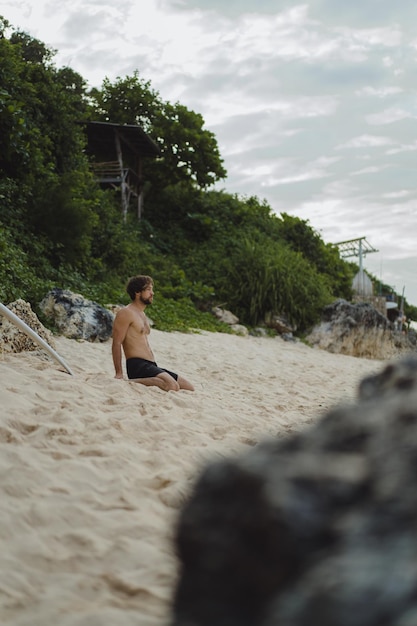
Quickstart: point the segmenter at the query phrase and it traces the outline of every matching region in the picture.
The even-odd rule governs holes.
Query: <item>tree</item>
[[[204,128],[204,118],[199,114],[191,111],[179,103],[173,104],[165,103],[158,112],[154,124],[153,133],[160,145],[162,158],[155,163],[150,165],[149,169],[155,176],[155,182],[159,187],[184,181],[189,181],[201,189],[205,189],[220,180],[225,178],[226,174],[218,147],[217,141],[213,133]]]
[[[136,70],[133,75],[116,79],[113,85],[107,78],[103,82],[101,90],[92,89],[89,94],[91,104],[90,119],[121,124],[139,124],[161,148],[161,158],[155,161],[147,160],[144,167],[144,178],[152,184],[153,192],[169,186],[184,181],[203,189],[226,177],[226,174],[214,134],[204,128],[204,120],[202,116],[188,109],[179,103],[173,104],[163,101],[158,92],[152,89],[150,82],[140,78]]]
[[[79,121],[86,109],[85,81],[70,68],[56,69],[52,61],[55,52],[49,49],[41,42],[19,31],[15,32],[7,39],[5,35],[9,25],[3,20],[0,41],[0,53],[3,60],[0,71],[2,88],[0,95],[0,131],[2,135],[2,150],[0,154],[0,191],[13,188],[15,193],[12,203],[4,202],[0,205],[0,220],[12,228],[19,222],[20,243],[29,251],[33,244],[33,236],[46,236],[52,243],[48,250],[52,260],[57,263],[68,261],[79,265],[86,264],[84,255],[88,255],[89,241],[96,219],[91,208],[94,204],[91,198],[93,180],[83,151],[85,140]]]
[[[3,23],[3,35],[0,39],[0,53],[2,60],[0,72],[0,80],[2,87],[0,93],[0,128],[2,139],[2,150],[0,156],[0,173],[34,186],[40,178],[64,172],[79,167],[82,161],[87,162],[82,153],[84,141],[81,128],[77,123],[85,114],[86,106],[85,81],[77,74],[68,68],[57,70],[52,62],[54,52],[47,49],[45,45],[23,33],[15,32],[8,41],[4,36],[6,28]]]
[[[340,297],[350,299],[352,295],[352,282],[354,275],[352,265],[342,260],[337,247],[330,244],[325,244],[319,234],[309,224],[308,222],[282,212],[280,216],[279,227],[279,234],[288,244],[293,250],[301,253],[315,268],[321,274],[327,277],[329,288]]]

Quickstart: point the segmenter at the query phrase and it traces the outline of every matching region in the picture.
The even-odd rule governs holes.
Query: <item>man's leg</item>
[[[183,377],[182,376],[178,376],[178,382],[180,389],[189,390],[189,391],[193,391],[195,390],[193,385],[187,380]]]
[[[154,377],[130,379],[133,382],[139,383],[148,386],[156,386],[165,391],[179,391],[180,387],[179,383],[171,376],[167,372],[163,372]]]

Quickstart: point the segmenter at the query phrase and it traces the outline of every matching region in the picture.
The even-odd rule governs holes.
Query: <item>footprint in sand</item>
[[[18,421],[15,425],[18,431],[24,435],[29,435],[39,429],[40,425],[38,424],[28,424],[20,422],[20,424]]]
[[[214,440],[222,440],[228,432],[227,429],[220,428],[216,428],[210,433],[210,437]]]
[[[172,397],[171,396],[172,403],[182,408],[187,408],[189,405],[183,399],[176,396]]]
[[[254,439],[246,437],[240,437],[239,440],[240,443],[245,444],[251,446],[256,446],[258,443],[258,441]]]
[[[103,450],[97,449],[87,449],[79,451],[78,455],[80,456],[87,457],[104,457],[109,456]]]
[[[113,406],[119,404],[119,403],[115,398],[111,397],[102,403],[105,405],[109,405]]]
[[[15,444],[19,443],[19,440],[13,432],[12,430],[0,427],[0,443],[10,443]]]
[[[11,392],[14,393],[20,394],[19,389],[12,387],[6,387],[6,390]]]

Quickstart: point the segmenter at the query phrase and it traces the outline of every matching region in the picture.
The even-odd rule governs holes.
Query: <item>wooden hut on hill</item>
[[[87,150],[97,182],[104,188],[109,187],[120,189],[123,219],[126,220],[128,208],[133,197],[137,204],[137,215],[140,220],[143,210],[143,191],[144,181],[142,175],[143,158],[155,158],[159,156],[160,152],[158,145],[137,125],[124,125],[105,122],[98,122],[92,121],[85,124],[87,139]]]

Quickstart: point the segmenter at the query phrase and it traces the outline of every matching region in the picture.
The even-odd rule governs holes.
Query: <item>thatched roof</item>
[[[156,157],[160,154],[160,150],[158,146],[143,130],[139,125],[125,125],[106,122],[98,122],[92,121],[85,124],[88,139],[89,151],[95,154],[105,154],[109,155],[109,160],[116,160],[116,150],[115,135],[118,135],[123,145],[123,151],[129,151],[141,157]]]

